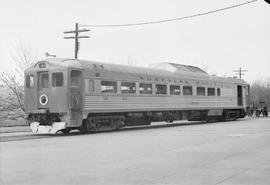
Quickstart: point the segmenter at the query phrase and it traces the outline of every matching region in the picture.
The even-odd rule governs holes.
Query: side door
[[[242,86],[241,85],[237,85],[237,105],[239,106],[243,106],[243,93]]]
[[[67,83],[67,72],[63,70],[60,70],[55,68],[54,71],[51,72],[51,79],[52,79],[50,95],[51,95],[50,100],[50,112],[59,113],[68,111],[68,104],[67,97],[68,92]]]
[[[37,75],[38,82],[37,85],[37,107],[40,109],[48,109],[49,107],[49,96],[50,98],[49,89],[49,72],[47,71],[41,71],[43,72],[38,72]]]
[[[69,99],[70,117],[70,125],[68,126],[80,126],[82,121],[82,104],[83,100],[82,93],[83,86],[82,81],[82,70],[72,69],[70,70],[69,71]]]
[[[245,87],[245,105],[246,107],[250,107],[250,86],[248,85],[246,86]]]

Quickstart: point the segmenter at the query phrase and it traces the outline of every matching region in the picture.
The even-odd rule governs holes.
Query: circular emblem
[[[48,96],[46,94],[42,94],[39,99],[39,103],[44,106],[45,105],[48,103]]]

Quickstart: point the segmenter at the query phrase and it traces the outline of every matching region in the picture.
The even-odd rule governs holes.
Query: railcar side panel
[[[188,97],[184,96],[174,97],[175,96],[170,97],[164,96],[165,97],[157,96],[121,96],[116,95],[94,96],[89,95],[85,97],[84,108],[86,112],[119,112],[138,111],[161,110],[183,110],[200,109],[223,108],[237,108],[235,105],[235,99],[234,101],[229,97],[223,97],[217,98],[213,97],[209,98]]]
[[[27,71],[29,72],[25,73],[25,86],[24,91],[25,89],[24,105],[26,112],[28,112],[32,111],[37,110],[37,84],[37,75],[36,71]]]

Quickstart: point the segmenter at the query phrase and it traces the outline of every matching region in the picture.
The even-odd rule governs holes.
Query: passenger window
[[[167,93],[167,85],[156,84],[156,90],[155,88],[156,92],[154,93],[158,94],[161,94],[166,95]]]
[[[170,95],[180,95],[180,86],[175,85],[171,85],[170,88]]]
[[[207,88],[207,95],[210,96],[215,96],[215,88]]]
[[[152,84],[147,84],[141,83],[140,82],[139,87],[140,94],[152,94]]]
[[[81,87],[81,71],[78,71],[72,70],[70,74],[70,86],[73,87]]]
[[[183,86],[183,95],[192,95],[192,86]]]
[[[197,87],[197,96],[205,96],[206,95],[205,91],[205,87]]]
[[[45,73],[41,74],[41,87],[44,88],[48,88],[49,86],[49,77],[48,73]]]
[[[52,86],[55,87],[59,87],[63,86],[63,73],[61,72],[57,72],[59,73],[53,73],[52,76]]]
[[[136,91],[136,86],[134,82],[121,82],[121,93],[125,94],[126,93],[135,93]]]
[[[26,78],[26,87],[29,88],[33,88],[34,86],[34,76],[32,75],[27,75]]]
[[[101,81],[101,93],[116,93],[117,91],[117,82],[113,81]]]
[[[217,96],[221,96],[221,93],[220,88],[217,88]]]

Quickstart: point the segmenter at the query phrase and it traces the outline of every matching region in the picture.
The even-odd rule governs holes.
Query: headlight
[[[46,94],[42,94],[39,99],[39,103],[44,106],[45,105],[48,103],[48,96]]]

